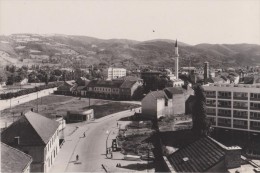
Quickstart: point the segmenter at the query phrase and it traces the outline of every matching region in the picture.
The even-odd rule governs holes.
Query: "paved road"
[[[110,115],[94,121],[96,122],[88,124],[82,124],[78,125],[79,127],[71,136],[66,139],[64,144],[55,160],[54,164],[49,172],[105,172],[101,165],[103,164],[109,167],[116,166],[116,160],[106,159],[105,153],[106,147],[106,141],[107,135],[106,131],[112,130],[110,137],[114,136],[112,132],[117,130],[117,120],[123,117],[129,116],[135,113],[128,110]],[[79,156],[79,160],[77,163],[75,162],[77,153]],[[108,141],[109,146],[111,146],[111,142],[112,138],[109,138]],[[83,136],[84,131],[86,136],[84,138]]]

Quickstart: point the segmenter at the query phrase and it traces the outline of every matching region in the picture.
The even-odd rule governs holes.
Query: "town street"
[[[116,167],[117,160],[106,159],[105,153],[106,149],[106,140],[108,135],[106,131],[111,131],[110,135],[108,139],[108,145],[110,148],[112,139],[115,137],[115,133],[117,130],[117,120],[123,117],[129,116],[134,114],[134,111],[127,110],[118,113],[112,114],[94,121],[91,123],[84,123],[74,124],[78,126],[76,131],[70,136],[66,138],[61,150],[58,154],[57,158],[55,159],[54,164],[50,170],[50,172],[104,172],[104,169],[102,167],[102,163],[109,171],[109,167]],[[79,160],[80,161],[76,162],[76,157],[77,153],[79,156]],[[85,137],[82,135],[85,131]],[[137,108],[136,111],[140,111]]]

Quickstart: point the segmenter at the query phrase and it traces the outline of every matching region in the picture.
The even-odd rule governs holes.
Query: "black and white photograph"
[[[0,173],[61,173],[65,172],[140,173],[260,173],[260,0],[0,0],[0,114],[1,166]]]

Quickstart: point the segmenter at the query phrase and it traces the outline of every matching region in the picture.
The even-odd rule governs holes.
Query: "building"
[[[237,84],[239,85],[231,84],[211,84],[203,86],[206,94],[207,115],[211,120],[214,127],[222,128],[239,130],[251,132],[260,132],[260,85],[255,85]]]
[[[14,173],[18,172],[25,173],[30,173],[31,171],[30,166],[31,168],[32,158],[32,157],[19,150],[5,144],[1,142],[1,172],[7,172]]]
[[[72,95],[72,89],[75,84],[75,82],[73,81],[64,81],[64,83],[58,87],[57,86],[57,90],[53,92],[55,93],[53,94],[68,95]]]
[[[107,71],[107,79],[110,80],[118,78],[125,76],[126,76],[126,69],[122,68],[119,68],[109,67]]]
[[[172,110],[172,99],[168,98],[168,97],[164,91],[160,90],[161,91],[153,91],[147,94],[142,100],[142,114],[145,118],[146,117],[153,119],[158,119],[165,116],[169,115],[173,112],[169,112]]]
[[[152,118],[150,119],[165,117],[165,116],[169,116],[181,114],[185,114],[186,112],[186,107],[185,109],[186,102],[190,96],[191,95],[193,94],[192,90],[186,90],[181,87],[168,87],[163,90],[155,91],[153,91],[147,94],[142,100],[142,115],[145,117]]]
[[[48,172],[55,160],[60,149],[59,142],[59,123],[55,121],[45,117],[37,113],[35,113],[30,111],[26,113],[18,120],[5,129],[1,134],[1,138],[2,142],[13,147],[22,151],[32,157],[33,161],[31,165],[31,172]]]
[[[88,84],[86,90],[87,88],[87,96],[99,98],[115,99],[119,99],[120,97],[120,87],[123,83],[125,81],[120,80],[114,81],[94,80]]]
[[[138,81],[135,81],[125,80],[121,86],[119,87],[120,91],[120,98],[124,100],[129,100],[133,98],[134,94],[136,94],[135,91],[137,91],[138,87],[142,86],[142,82]]]
[[[95,119],[94,118],[94,110],[92,109],[88,109],[90,110],[82,111],[69,111],[67,112],[67,116],[66,118],[67,122],[72,123],[86,121]]]
[[[83,96],[100,98],[111,99],[121,99],[128,100],[133,98],[133,96],[137,93],[135,93],[139,87],[143,84],[142,80],[125,80],[118,79],[114,80],[107,80],[109,81],[101,80],[94,80],[89,83],[86,87],[81,90],[81,95]]]
[[[168,172],[176,173],[179,172],[225,172],[234,173],[241,172],[254,173],[259,172],[259,167],[257,164],[241,155],[241,148],[236,146],[232,147],[227,147],[220,143],[209,137],[202,137],[194,142],[176,151],[172,154],[166,157],[166,156],[163,157],[166,164],[168,168]]]

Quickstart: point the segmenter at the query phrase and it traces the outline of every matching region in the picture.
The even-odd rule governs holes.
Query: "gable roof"
[[[125,80],[121,86],[119,87],[122,88],[132,88],[132,86],[137,82],[135,81],[131,81]]]
[[[172,98],[173,96],[174,95],[179,94],[183,94],[184,93],[182,88],[180,87],[168,87],[164,89],[164,91],[168,97],[168,98]]]
[[[58,128],[59,124],[59,123],[55,121],[45,117],[37,113],[36,113],[29,111],[23,116],[7,128],[1,133],[2,142],[12,145],[14,141],[14,137],[19,136],[20,138],[20,144],[18,145],[46,145],[49,141],[49,140],[54,134]]]
[[[204,172],[219,162],[224,159],[225,155],[225,148],[224,148],[214,141],[208,137],[203,137],[196,141],[185,147],[180,149],[168,157],[168,159],[170,163],[177,173],[178,172]]]
[[[28,155],[19,150],[5,144],[1,142],[1,172],[23,172],[26,167],[32,162],[32,160],[31,156]]]
[[[98,80],[94,80],[90,82],[89,82],[87,86],[88,87],[107,87],[114,88],[118,88],[122,85],[124,81],[120,80],[112,81]]]
[[[168,98],[164,91],[160,90],[158,91],[152,91],[148,94],[151,94],[154,98],[159,99],[164,98],[168,99]]]

